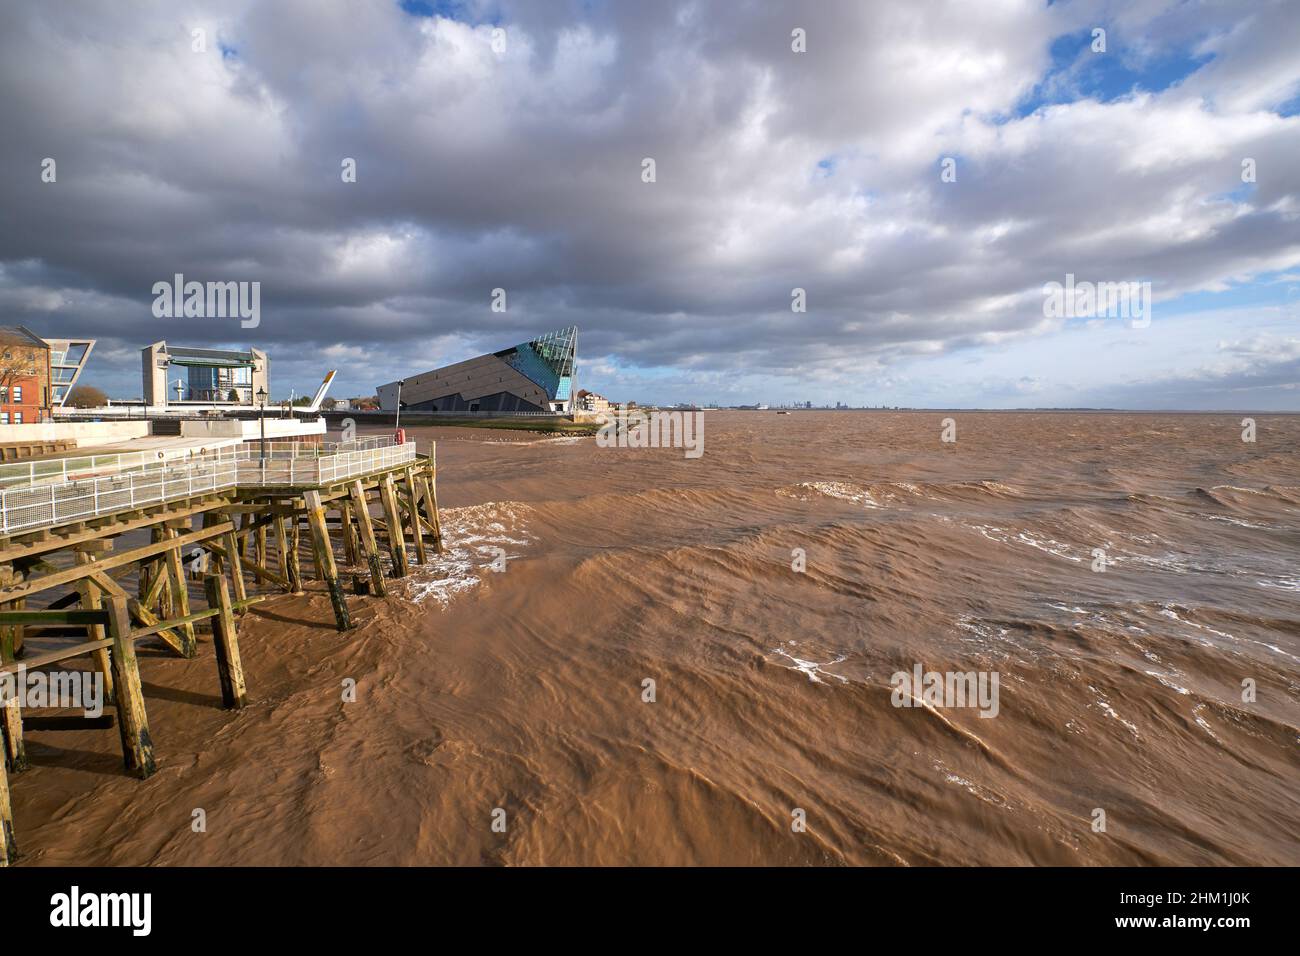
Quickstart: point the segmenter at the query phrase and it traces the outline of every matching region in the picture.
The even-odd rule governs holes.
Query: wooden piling
[[[28,769],[29,764],[24,744],[21,709],[21,700],[15,685],[15,695],[12,700],[5,700],[0,696],[0,774],[4,773],[5,763],[16,773]],[[17,649],[20,645],[15,636],[21,632],[21,625],[7,625],[1,629],[6,639],[0,641],[0,664],[14,663],[17,657]],[[26,605],[24,600],[1,606],[5,609],[17,610]],[[0,835],[0,864],[4,862],[3,835]],[[0,798],[7,802],[7,791]]]
[[[111,655],[116,692],[118,724],[122,735],[124,762],[128,770],[134,772],[143,780],[156,772],[156,767],[139,672],[126,597],[120,594],[111,594],[106,597],[105,607],[108,613],[108,629],[112,650]]]
[[[362,483],[358,479],[348,487],[360,534],[360,546],[370,569],[371,582],[370,583],[371,593],[380,597],[388,595],[366,496]]]
[[[445,546],[441,526],[436,494],[436,467],[432,462],[432,458],[426,473],[422,477],[422,483],[425,493],[426,513],[432,523],[435,546],[439,554],[445,553]]]
[[[18,850],[14,828],[8,777],[4,761],[0,759],[0,868],[17,861]]]
[[[106,701],[116,701],[113,668],[109,649],[105,647],[92,652],[96,668],[103,676]],[[98,587],[87,577],[76,581],[76,588],[80,596],[82,607],[88,610],[96,610],[102,606]],[[89,625],[87,629],[88,639],[92,641],[102,640],[105,636],[104,628],[99,625]],[[94,560],[93,556],[85,550],[77,549],[74,560],[78,566],[91,564]]]
[[[230,574],[235,602],[243,602],[247,596],[245,582],[236,533],[232,530],[224,536],[227,563],[230,568]]]
[[[354,566],[360,563],[360,550],[357,543],[356,532],[351,515],[351,503],[347,497],[338,500],[338,506],[344,549],[345,560],[348,566]]]
[[[391,472],[381,478],[379,484],[380,498],[385,516],[385,522],[393,564],[394,577],[405,577],[409,572],[409,562],[407,557],[400,513],[397,502]]]
[[[183,618],[189,615],[188,586],[183,569],[180,548],[175,547],[166,552],[165,563],[172,593],[173,611]],[[178,626],[182,642],[182,654],[188,658],[193,658],[197,652],[197,640],[193,624],[188,622]],[[180,534],[176,528],[167,528],[164,533],[169,540],[173,540]]]
[[[303,594],[300,554],[300,518],[296,512],[290,517],[289,552],[288,559],[289,563],[287,578],[290,583],[293,594],[299,595]]]
[[[416,562],[421,565],[427,563],[427,558],[422,523],[419,511],[420,492],[417,487],[414,470],[408,466],[404,473],[407,496],[410,504],[409,513],[411,530],[416,549]]]
[[[343,631],[353,628],[334,558],[320,493],[316,491],[307,491],[304,496],[309,527],[312,535],[316,565],[328,589],[336,618],[338,630]]]
[[[213,637],[223,704],[227,708],[240,709],[247,705],[247,695],[238,645],[236,625],[229,594],[224,576],[213,574],[205,577],[205,590],[210,608],[219,611],[212,619]]]

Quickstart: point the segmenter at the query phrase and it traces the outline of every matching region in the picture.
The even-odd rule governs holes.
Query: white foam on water
[[[876,500],[871,491],[861,486],[845,482],[831,481],[802,482],[790,488],[777,489],[777,495],[794,498],[798,500],[811,500],[815,495],[846,501],[872,509],[881,509],[886,506]]]
[[[504,550],[507,562],[523,556],[523,551],[536,541],[525,526],[532,509],[517,502],[489,502],[470,507],[441,510],[440,514],[446,552],[442,555],[432,555],[430,564],[412,569],[412,573],[406,580],[406,597],[414,603],[422,604],[431,599],[445,608],[457,596],[478,587],[487,575],[498,573],[492,566]]]
[[[1038,536],[1026,531],[1016,532],[990,525],[966,525],[970,528],[990,540],[1004,544],[1023,544],[1057,557],[1064,558],[1076,563],[1081,563],[1083,558],[1069,553],[1070,546],[1054,539]]]
[[[1106,715],[1116,720],[1125,726],[1133,735],[1137,739],[1141,739],[1137,726],[1131,722],[1121,717],[1114,709],[1110,703],[1096,688],[1089,685],[1089,689],[1098,696],[1096,703]]]
[[[1190,695],[1190,690],[1185,687],[1179,685],[1171,680],[1165,675],[1153,670],[1146,670],[1146,674],[1155,678],[1164,685],[1174,690],[1181,695]]]
[[[1258,580],[1257,583],[1260,587],[1289,591],[1300,592],[1300,577],[1295,578],[1279,578],[1272,580]]]
[[[1196,723],[1214,740],[1219,741],[1219,739],[1212,729],[1209,723],[1200,715],[1200,711],[1204,709],[1206,705],[1202,702],[1194,707],[1192,712]]]
[[[832,660],[820,663],[799,658],[782,648],[774,648],[772,652],[781,655],[792,662],[794,666],[786,668],[806,674],[812,683],[827,683],[820,678],[824,676],[829,677],[847,684],[849,679],[820,669],[825,667],[840,663],[847,658],[844,654]]]

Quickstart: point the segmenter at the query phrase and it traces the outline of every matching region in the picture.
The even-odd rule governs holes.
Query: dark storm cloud
[[[251,342],[307,379],[337,360],[351,392],[454,356],[456,349],[498,347],[559,324],[580,324],[586,354],[719,375],[738,368],[807,378],[1044,330],[1040,286],[1069,272],[1099,280],[1150,279],[1165,298],[1300,262],[1300,119],[1275,112],[1296,91],[1298,26],[1281,6],[1260,6],[1250,16],[1162,4],[1116,16],[1115,38],[1152,36],[1213,51],[1209,66],[1159,94],[1058,104],[1017,119],[1014,107],[1045,78],[1052,41],[1108,17],[1101,4],[881,5],[845,1],[792,9],[761,3],[465,4],[465,22],[411,16],[394,3],[203,3],[6,5],[0,13],[0,211],[0,304],[5,322],[106,340],[100,361],[163,337],[186,342]],[[154,319],[150,287],[178,272],[197,280],[260,280],[262,325],[243,331],[234,320]],[[1241,157],[1258,161],[1258,184],[1240,194]],[[958,157],[958,182],[940,183],[939,159]],[[807,289],[809,314],[790,313],[791,288]],[[58,183],[40,182],[40,161],[57,159]],[[809,53],[791,53],[790,31],[806,29]],[[506,288],[510,311],[491,313],[489,294]],[[641,183],[641,159],[656,159],[658,182]],[[345,156],[358,161],[355,185],[339,178]],[[192,52],[192,30],[206,29],[207,51]],[[493,52],[491,28],[505,28],[506,51]]]

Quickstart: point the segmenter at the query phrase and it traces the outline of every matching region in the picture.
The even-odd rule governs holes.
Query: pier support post
[[[0,868],[17,861],[17,844],[14,831],[12,810],[7,772],[4,765],[4,761],[0,759]]]
[[[109,648],[99,648],[92,653],[97,669],[103,674],[106,701],[116,702],[114,671]],[[83,609],[96,610],[102,606],[98,588],[88,577],[76,581],[76,588],[80,596]],[[88,640],[93,641],[105,639],[104,628],[100,625],[90,625],[87,629]],[[78,550],[74,560],[77,565],[85,565],[93,562],[92,555],[83,550]]]
[[[405,549],[405,541],[391,473],[387,473],[381,478],[379,484],[380,495],[385,515],[385,521],[393,563],[394,577],[405,577],[409,572],[409,563]]]
[[[243,602],[246,598],[246,588],[240,556],[240,551],[236,532],[232,530],[225,534],[224,538],[235,602]]]
[[[24,629],[22,625],[7,625],[0,628],[0,657],[8,656],[8,660],[15,660],[22,651],[24,639]],[[0,568],[0,584],[21,584],[25,576],[10,565]],[[20,610],[26,607],[25,599],[0,605],[0,608],[8,610]]]
[[[3,745],[0,749],[0,768],[6,765],[16,773],[27,770],[30,766],[25,747],[22,724],[21,701],[17,695],[17,687],[15,682],[15,697],[0,704],[0,738]]]
[[[416,559],[418,564],[422,565],[428,562],[419,508],[421,494],[416,482],[414,470],[408,466],[404,473],[407,496],[410,505],[409,514],[412,535],[416,548]]]
[[[426,474],[422,476],[422,484],[425,495],[425,501],[427,516],[432,523],[435,547],[439,554],[445,553],[445,549],[436,494],[436,466],[433,461],[431,449],[431,460]]]
[[[261,570],[265,571],[269,570],[268,566],[267,543],[267,526],[261,523],[256,530],[257,565]]]
[[[307,508],[307,518],[313,541],[313,548],[318,572],[325,581],[335,613],[338,630],[345,631],[353,627],[338,575],[325,518],[325,511],[318,491],[305,492],[304,498]]]
[[[238,644],[236,624],[225,579],[222,575],[211,574],[205,578],[205,590],[209,607],[219,612],[212,620],[215,653],[223,703],[226,708],[239,709],[247,705],[247,696]]]
[[[355,524],[353,524],[351,503],[348,498],[341,498],[338,502],[344,549],[345,560],[349,566],[354,566],[360,563],[360,550],[358,546]]]
[[[15,773],[28,769],[29,764],[24,745],[21,710],[21,700],[16,692],[13,700],[5,700],[0,696],[0,776],[4,771],[6,762]],[[0,641],[0,664],[14,662],[16,658],[16,635],[20,626],[7,626],[5,639]],[[18,610],[26,604],[25,600],[2,606],[8,609]],[[0,865],[4,861],[3,841],[0,837]],[[6,808],[0,806],[0,813]]]
[[[290,516],[289,540],[288,569],[287,577],[290,583],[293,594],[299,595],[303,594],[300,554],[300,517],[296,512]]]
[[[165,554],[165,562],[172,595],[172,609],[177,616],[183,618],[189,615],[188,587],[183,570],[180,547],[174,547]],[[197,641],[193,622],[188,622],[178,626],[182,642],[182,654],[188,658],[194,658],[197,652]],[[174,528],[167,528],[164,533],[168,539],[175,539],[180,533]]]
[[[370,569],[371,593],[380,597],[387,596],[387,591],[365,492],[360,481],[356,480],[350,486],[350,496],[360,532],[360,545]]]
[[[106,603],[109,636],[112,641],[112,662],[117,699],[117,712],[119,728],[122,736],[124,762],[127,768],[144,780],[157,771],[148,724],[126,597],[119,594],[109,594]]]
[[[287,583],[287,588],[290,593],[300,593],[301,589],[297,585],[296,576],[290,574],[289,561],[289,536],[284,515],[277,515],[274,521],[279,574]]]

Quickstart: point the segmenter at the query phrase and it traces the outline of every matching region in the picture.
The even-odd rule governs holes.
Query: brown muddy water
[[[1257,415],[1258,442],[1242,442],[1241,414],[707,412],[704,457],[687,460],[680,450],[599,448],[594,441],[447,428],[415,431],[422,443],[436,436],[448,555],[397,584],[389,600],[352,598],[360,629],[337,635],[324,593],[277,598],[252,610],[240,637],[252,705],[239,714],[221,711],[209,639],[194,662],[140,649],[159,774],[143,783],[123,775],[115,731],[31,732],[32,771],[12,778],[19,838],[28,864],[1300,864],[1300,417]],[[967,707],[894,707],[890,676],[920,664],[928,670],[998,673],[998,716]],[[941,420],[952,414],[958,441],[941,443]],[[344,679],[357,681],[357,702],[342,702]],[[206,811],[206,833],[190,826],[198,808]],[[505,810],[505,833],[492,830],[495,809]],[[1106,832],[1094,832],[1095,809],[1106,811]],[[491,570],[502,548],[507,570]]]

